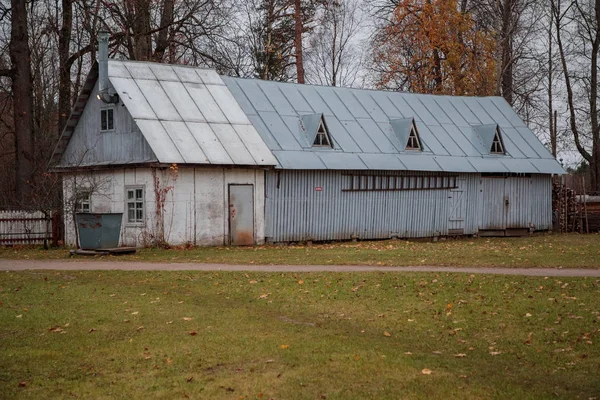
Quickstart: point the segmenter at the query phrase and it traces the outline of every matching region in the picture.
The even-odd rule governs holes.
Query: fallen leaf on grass
[[[255,280],[249,280],[250,285],[251,284],[254,284],[259,283]]]
[[[131,315],[136,315],[140,312],[138,311],[134,312],[132,312]]]
[[[91,328],[88,332],[89,333],[95,332],[97,330],[95,328]]]
[[[457,358],[467,357],[465,356],[467,355],[463,353],[460,353],[453,355]]]
[[[18,315],[17,314],[16,318],[22,318],[22,314]]]
[[[170,365],[171,363],[172,365],[173,361],[169,356],[166,361],[166,363]]]
[[[189,317],[183,317],[183,320],[186,321],[190,321],[193,319]]]
[[[430,375],[432,374],[432,371],[429,369],[426,368],[421,371],[423,373],[421,374]]]
[[[266,293],[268,294],[263,294],[258,297],[258,299],[266,299],[269,295],[271,293]]]
[[[197,332],[196,331],[193,331],[189,332],[189,335],[194,336],[198,335],[197,334]]]
[[[533,315],[529,313],[527,313],[526,312],[525,317],[530,317]]]
[[[280,345],[281,350],[282,349],[286,349],[289,348],[289,345],[285,344],[284,344]]]
[[[489,354],[493,356],[495,356],[501,354],[501,352],[497,351],[491,351]]]
[[[26,382],[25,381],[21,381],[18,386],[20,387],[24,387],[26,386]]]
[[[383,335],[387,337],[391,337],[391,334],[389,332],[385,331],[384,330]]]
[[[305,282],[303,280],[299,280],[298,283],[299,284],[301,285]]]
[[[406,352],[403,354],[408,355],[412,355],[412,352]]]

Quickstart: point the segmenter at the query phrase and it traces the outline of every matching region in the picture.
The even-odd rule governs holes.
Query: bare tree
[[[583,158],[589,165],[590,169],[592,190],[600,192],[600,128],[598,108],[598,82],[599,66],[598,61],[600,50],[600,0],[572,0],[565,2],[558,0],[551,0],[554,24],[556,31],[556,41],[559,51],[564,83],[567,94],[568,115],[568,124],[573,137],[575,146]]]
[[[362,61],[362,51],[357,45],[355,40],[360,32],[361,26],[358,14],[358,0],[349,0],[347,1],[335,1],[325,4],[310,39],[310,49],[308,53],[307,62],[309,73],[309,82],[323,85],[340,86],[353,86],[358,78]]]

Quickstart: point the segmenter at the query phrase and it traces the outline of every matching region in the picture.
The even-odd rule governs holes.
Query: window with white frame
[[[127,223],[133,224],[140,223],[144,223],[144,214],[145,210],[144,203],[145,203],[144,196],[144,187],[126,187],[126,201],[127,219]]]
[[[75,209],[76,213],[91,213],[91,192],[88,190],[81,190],[77,192],[76,198]]]
[[[109,131],[114,129],[114,108],[103,108],[105,109],[101,109],[100,113],[101,121],[101,131]]]
[[[315,147],[327,147],[331,148],[331,142],[323,120],[321,120],[319,124],[313,145]]]
[[[501,138],[499,128],[497,127],[490,152],[493,154],[505,154],[504,149]]]
[[[406,147],[407,150],[422,150],[418,134],[416,127],[413,121],[410,131]]]

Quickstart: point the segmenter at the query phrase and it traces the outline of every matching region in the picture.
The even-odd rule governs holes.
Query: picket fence
[[[54,246],[58,243],[58,230],[59,214],[50,212],[46,213],[39,211],[35,212],[19,211],[14,210],[12,211],[0,211],[0,245],[31,244],[43,244],[47,245],[51,242]]]

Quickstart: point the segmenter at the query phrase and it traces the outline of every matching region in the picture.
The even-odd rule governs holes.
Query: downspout
[[[105,103],[119,103],[119,98],[118,94],[109,94],[108,67],[108,43],[110,34],[106,32],[100,32],[98,36],[98,49],[99,53],[98,57],[99,73],[99,90],[97,96],[97,98]]]

